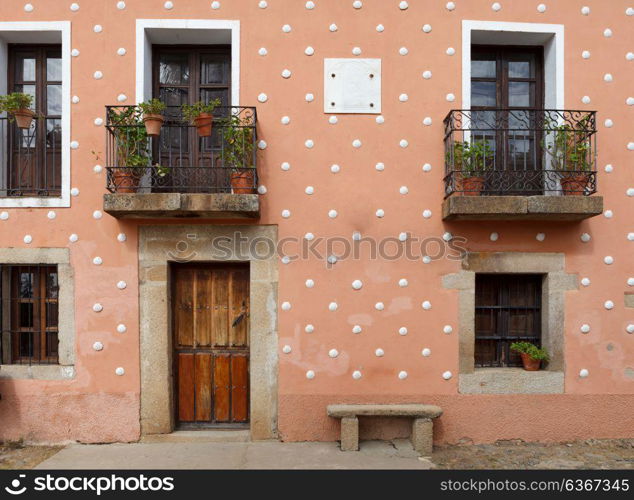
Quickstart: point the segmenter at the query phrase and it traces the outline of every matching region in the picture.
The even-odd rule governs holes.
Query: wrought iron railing
[[[507,195],[590,195],[596,192],[597,177],[596,166],[596,113],[587,111],[515,109],[474,110],[452,110],[444,120],[445,130],[445,197],[457,194],[470,196]]]
[[[107,173],[107,190],[113,193],[228,193],[247,194],[257,192],[257,122],[256,109],[252,107],[216,107],[210,136],[200,137],[196,127],[183,119],[180,108],[168,108],[163,116],[165,120],[157,137],[148,135],[139,110],[134,106],[108,106],[106,110],[107,116],[107,144],[106,151]]]
[[[0,117],[0,197],[52,197],[61,195],[61,119],[57,117],[41,116],[36,116],[28,129],[20,129],[14,120],[6,116]]]

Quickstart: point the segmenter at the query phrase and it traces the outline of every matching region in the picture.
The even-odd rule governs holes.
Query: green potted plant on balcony
[[[111,171],[112,179],[116,193],[135,193],[141,178],[151,163],[147,131],[140,116],[141,110],[137,107],[111,108],[109,119],[109,129],[114,137],[115,143],[116,165]]]
[[[544,348],[540,348],[529,342],[515,342],[511,344],[510,349],[520,354],[525,371],[539,371],[542,362],[548,362],[549,358],[548,351]]]
[[[207,137],[211,136],[214,109],[220,105],[221,103],[220,99],[214,99],[207,103],[200,101],[193,104],[182,104],[182,113],[184,118],[196,126],[198,135],[200,137]]]
[[[590,140],[588,134],[585,129],[589,118],[579,121],[576,128],[568,124],[556,125],[548,125],[553,132],[552,141],[546,145],[546,150],[553,158],[552,163],[554,170],[560,171],[560,184],[564,195],[583,195],[589,182],[593,165]]]
[[[461,191],[464,196],[480,196],[485,184],[485,172],[492,166],[493,158],[493,152],[486,140],[475,140],[470,143],[467,141],[455,141],[453,148],[453,158],[451,151],[447,153],[447,162],[453,160],[454,175]]]
[[[0,97],[0,112],[6,112],[16,123],[19,129],[29,129],[36,113],[31,108],[33,101],[33,96],[19,92],[15,92]]]
[[[231,168],[231,172],[230,181],[233,193],[238,194],[253,194],[255,190],[254,144],[253,129],[248,120],[236,115],[232,115],[223,121],[222,133],[225,144],[224,153],[225,164]]]
[[[158,136],[164,121],[163,113],[166,108],[166,104],[155,98],[139,104],[139,107],[143,115],[143,122],[145,125],[147,135],[152,136]]]

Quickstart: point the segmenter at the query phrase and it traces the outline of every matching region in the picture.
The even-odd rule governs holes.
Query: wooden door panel
[[[212,392],[211,388],[212,380],[212,353],[197,353],[195,356],[195,394],[196,398],[195,411],[195,420],[199,422],[212,421],[211,409],[212,405]]]
[[[194,300],[194,275],[192,269],[183,267],[178,269],[175,275],[175,283],[174,311],[175,321],[176,343],[178,347],[193,347],[194,337],[194,318],[193,314]]]
[[[230,346],[243,347],[248,345],[249,303],[249,282],[248,269],[239,269],[232,271],[231,276],[230,301],[231,299],[230,318],[230,328],[229,332],[230,336]]]
[[[196,298],[194,314],[195,335],[196,341],[195,345],[198,347],[211,347],[211,335],[212,287],[212,272],[208,269],[198,269],[195,274],[196,278]]]
[[[194,355],[190,353],[183,353],[178,355],[178,410],[179,420],[185,422],[190,422],[194,420],[195,394],[194,396],[195,383],[194,376],[195,372],[194,361]]]
[[[231,355],[217,355],[214,360],[214,419],[219,422],[228,422],[230,419],[230,399],[231,395],[230,390],[231,381],[230,366]]]
[[[228,318],[229,302],[229,271],[222,269],[218,269],[213,271],[213,305],[212,314],[213,322],[212,331],[213,345],[219,347],[224,347],[228,345],[228,337],[229,323]]]
[[[231,379],[232,387],[231,398],[232,420],[236,422],[246,422],[248,419],[248,386],[249,382],[248,367],[248,357],[245,355],[233,355],[231,358]]]

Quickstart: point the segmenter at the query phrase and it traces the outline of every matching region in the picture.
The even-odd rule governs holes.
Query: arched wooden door
[[[172,274],[173,286],[172,304],[173,314],[176,416],[177,423],[182,426],[209,426],[233,424],[246,424],[249,420],[249,271],[248,264],[187,264],[174,266]]]

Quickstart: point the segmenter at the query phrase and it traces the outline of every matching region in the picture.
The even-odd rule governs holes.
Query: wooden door
[[[190,425],[242,424],[249,422],[249,265],[238,264],[220,265],[187,265],[173,267],[173,296],[175,384],[177,420],[179,424]]]

